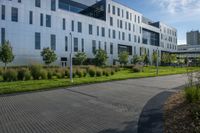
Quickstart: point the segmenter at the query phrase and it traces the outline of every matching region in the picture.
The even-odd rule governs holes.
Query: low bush
[[[3,68],[0,67],[0,77],[3,73]]]
[[[97,69],[96,71],[96,75],[97,77],[101,77],[103,74],[102,70],[101,69]]]
[[[83,77],[86,77],[87,76],[87,72],[86,69],[83,69]]]
[[[200,88],[194,87],[187,87],[185,90],[185,97],[188,102],[191,103],[199,102],[200,100]]]
[[[34,80],[39,80],[41,76],[41,74],[42,66],[40,65],[32,65],[30,68],[31,74]]]
[[[88,72],[90,76],[91,77],[95,77],[96,73],[96,71],[94,67],[89,67]]]
[[[141,72],[141,67],[137,65],[136,65],[132,67],[132,71],[135,73]]]
[[[3,74],[3,80],[9,82],[13,81],[17,81],[17,71],[13,69],[10,69],[6,70]]]
[[[31,78],[31,74],[29,70],[30,69],[22,68],[18,70],[18,76],[17,74],[18,80],[30,80]]]
[[[76,74],[79,78],[83,77],[83,70],[79,68],[75,70],[77,71],[75,72]]]
[[[111,75],[114,75],[115,74],[115,70],[112,69],[111,71]]]
[[[47,71],[44,69],[43,68],[40,72],[40,78],[43,79],[47,79],[48,77],[47,78],[48,74],[47,76]]]
[[[55,71],[55,76],[60,79],[63,78],[65,78],[66,72],[66,70],[62,68],[57,68]]]
[[[53,77],[53,72],[49,70],[48,70],[47,74],[47,78],[50,79],[54,78]]]

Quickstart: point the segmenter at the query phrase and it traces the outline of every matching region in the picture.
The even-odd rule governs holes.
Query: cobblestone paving
[[[160,92],[183,85],[187,79],[182,75],[176,75],[174,76],[168,76],[156,78],[151,78],[128,80],[111,82],[96,84],[82,86],[69,88],[65,88],[56,90],[39,92],[4,96],[0,96],[0,133],[137,133],[137,125],[140,114],[147,101]]]

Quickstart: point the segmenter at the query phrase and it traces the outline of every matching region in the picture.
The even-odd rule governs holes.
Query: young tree
[[[148,56],[146,55],[147,54],[143,55],[143,61],[145,65],[148,65],[150,61],[149,60]]]
[[[12,62],[14,59],[14,57],[11,45],[10,45],[9,41],[7,41],[3,44],[2,45],[0,48],[0,61],[2,61],[5,65],[5,71],[7,68],[7,64]]]
[[[101,49],[97,50],[96,49],[95,59],[95,63],[97,66],[101,66],[105,65],[108,57],[106,51],[105,51]]]
[[[170,57],[170,64],[175,63],[177,63],[177,55],[175,54],[171,54]]]
[[[134,65],[140,62],[140,60],[139,56],[135,55],[134,55],[131,61]]]
[[[152,62],[156,67],[157,63],[158,57],[157,51],[154,51],[152,55]]]
[[[119,55],[119,60],[120,64],[126,65],[128,62],[128,58],[129,56],[128,52],[124,51],[125,52],[121,52]]]
[[[57,60],[57,57],[54,51],[49,48],[44,48],[42,52],[41,51],[41,55],[45,64],[48,66],[52,63]]]
[[[78,65],[83,65],[83,64],[86,60],[87,59],[87,55],[83,52],[78,52],[75,56],[75,60]]]

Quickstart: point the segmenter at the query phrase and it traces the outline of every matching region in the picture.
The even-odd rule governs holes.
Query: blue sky
[[[120,3],[124,4],[138,11],[144,15],[144,16],[149,18],[155,21],[161,21],[178,29],[178,44],[185,44],[186,42],[186,33],[187,31],[196,30],[200,30],[200,0],[114,0]]]

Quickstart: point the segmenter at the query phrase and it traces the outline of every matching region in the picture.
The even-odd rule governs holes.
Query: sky
[[[165,23],[177,29],[178,31],[178,44],[186,44],[186,32],[193,30],[200,30],[200,0],[114,0],[127,6],[141,13],[146,17],[154,21],[160,21]]]

